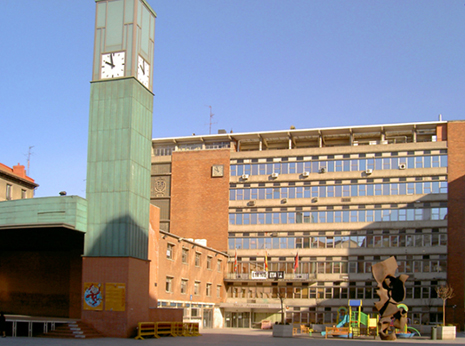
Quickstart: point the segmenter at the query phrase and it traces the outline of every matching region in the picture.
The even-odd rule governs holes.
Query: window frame
[[[167,247],[166,258],[170,260],[174,260],[174,250],[175,244],[171,243],[167,243]]]

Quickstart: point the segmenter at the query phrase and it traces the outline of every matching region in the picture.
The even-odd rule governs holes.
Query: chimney
[[[20,177],[25,178],[26,176],[25,166],[21,165],[18,162],[18,165],[14,166],[13,167],[13,173],[19,176]]]

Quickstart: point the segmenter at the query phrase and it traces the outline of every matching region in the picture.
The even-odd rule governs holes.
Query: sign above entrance
[[[265,271],[252,271],[251,274],[251,278],[254,279],[267,279],[267,272]]]
[[[268,272],[268,278],[271,279],[284,279],[284,271],[272,271]]]

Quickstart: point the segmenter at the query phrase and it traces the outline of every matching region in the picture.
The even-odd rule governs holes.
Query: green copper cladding
[[[57,225],[62,224],[85,233],[87,229],[87,201],[81,197],[75,196],[62,196],[58,197],[49,197],[24,199],[0,202],[0,228],[3,226],[12,226],[17,225],[23,227],[31,226],[36,228],[43,227],[47,225]]]
[[[148,9],[153,15],[156,19],[157,15],[156,12],[153,10],[147,2],[146,0],[140,0]],[[109,1],[107,0],[95,0],[96,3],[105,1]]]
[[[142,0],[102,0],[96,2],[95,38],[94,45],[94,59],[92,79],[94,81],[101,79],[101,65],[102,54],[119,52],[125,54],[125,60],[124,77],[133,76],[137,77],[138,65],[138,58],[141,57],[151,66],[153,65],[155,26],[156,14],[146,1]],[[147,88],[152,89],[153,69],[150,69],[150,82]]]
[[[88,227],[85,242],[85,256],[128,256],[147,260],[150,190],[151,142],[153,103],[153,94],[144,87],[133,77],[120,79],[100,81],[91,83],[91,93],[89,129],[87,175]]]
[[[150,198],[151,142],[153,109],[152,78],[153,68],[143,70],[150,71],[149,82],[144,86],[138,73],[140,62],[153,66],[155,19],[156,15],[145,0],[98,0],[96,4],[96,13],[93,74],[92,78],[89,123],[87,178],[88,221],[84,252],[85,256],[133,257],[147,260]]]

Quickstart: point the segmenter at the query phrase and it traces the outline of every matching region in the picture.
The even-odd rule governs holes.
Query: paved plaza
[[[465,345],[465,333],[457,333],[457,339],[453,340],[430,340],[426,337],[406,340],[399,340],[395,342],[375,340],[371,339],[343,339],[331,338],[325,339],[318,335],[315,337],[309,337],[305,335],[299,335],[293,338],[273,338],[270,331],[252,330],[215,329],[213,330],[202,330],[202,336],[196,337],[166,337],[158,339],[149,339],[141,340],[112,338],[86,339],[77,340],[73,339],[33,338],[22,337],[12,338],[0,338],[0,346],[6,345],[29,346],[72,346],[76,345],[81,346],[128,346],[132,345],[147,346],[191,346],[200,345],[204,346],[213,345],[236,346],[234,345],[249,346],[258,346],[262,345],[273,346],[319,346],[338,345],[343,346],[345,343],[349,345],[356,345],[356,343],[361,343],[365,346],[391,344],[395,343],[396,346],[415,345],[435,345],[460,344]]]

